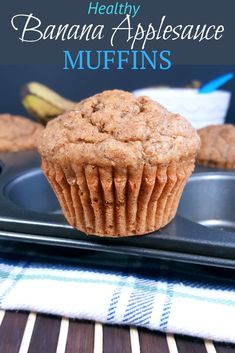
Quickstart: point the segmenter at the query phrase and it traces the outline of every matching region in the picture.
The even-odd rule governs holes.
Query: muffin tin
[[[235,197],[235,172],[219,171],[214,169],[198,168],[187,183],[176,217],[170,224],[159,231],[143,236],[130,237],[115,239],[87,236],[69,226],[62,214],[57,200],[46,179],[40,169],[40,159],[36,152],[29,151],[17,153],[0,153],[0,238],[15,241],[27,242],[57,246],[86,249],[154,258],[171,259],[185,262],[235,268]]]

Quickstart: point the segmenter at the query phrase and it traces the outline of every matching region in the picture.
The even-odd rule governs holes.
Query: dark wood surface
[[[33,353],[52,352],[56,352],[56,350],[58,339],[60,328],[60,320],[59,318],[55,318],[43,315],[37,315],[33,331],[29,348],[28,353]]]
[[[170,353],[166,339],[166,338],[165,334],[158,333],[158,335],[154,332],[142,329],[138,329],[139,335],[140,347],[142,348],[142,352],[147,353],[157,353],[155,352],[164,353]]]
[[[94,331],[94,324],[89,322],[83,322],[76,320],[71,320],[69,323],[69,328],[67,337],[66,348],[65,353],[93,353]]]
[[[132,353],[131,346],[129,328],[127,327],[119,327],[104,325],[103,328],[103,353],[120,353],[118,352],[127,353]]]
[[[221,343],[202,340],[185,336],[164,334],[143,329],[139,329],[127,327],[113,326],[84,321],[74,320],[39,314],[19,312],[0,312],[3,317],[0,327],[0,353],[235,353],[235,345]]]
[[[0,352],[3,353],[18,353],[26,324],[28,315],[25,313],[6,312],[4,318],[0,327]]]
[[[207,353],[207,351],[203,340],[193,339],[188,337],[176,336],[175,338],[177,347],[180,353]]]

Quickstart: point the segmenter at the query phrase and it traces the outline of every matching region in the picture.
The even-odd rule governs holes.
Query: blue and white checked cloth
[[[47,262],[32,258],[25,261],[1,257],[0,262],[0,309],[26,310],[59,315],[74,318],[93,320],[105,323],[135,325],[151,329],[183,334],[222,341],[235,342],[235,285],[231,282],[216,282],[216,277],[209,280],[200,280],[195,271],[176,275],[162,264],[155,268],[146,268],[143,272],[139,264],[139,270],[128,270],[128,259],[125,263],[126,271],[121,267],[112,270],[107,266],[95,266],[95,261],[89,262],[83,257],[74,264],[67,263],[62,265],[52,261]]]

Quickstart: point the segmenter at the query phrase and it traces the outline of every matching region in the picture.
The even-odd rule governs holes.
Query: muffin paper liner
[[[194,159],[192,158],[179,162],[171,163],[167,165],[149,166],[145,165],[137,169],[132,167],[123,168],[119,167],[100,167],[89,165],[75,165],[71,163],[69,167],[62,168],[43,159],[42,164],[42,168],[59,200],[63,212],[68,222],[74,227],[88,234],[114,237],[123,236],[140,235],[152,232],[164,226],[172,220],[175,215],[182,192],[185,185],[194,168]]]

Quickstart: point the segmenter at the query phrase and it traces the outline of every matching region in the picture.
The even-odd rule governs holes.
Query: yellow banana
[[[29,114],[36,118],[41,124],[46,125],[48,121],[54,118],[62,113],[66,110],[70,109],[75,103],[75,102],[69,100],[61,96],[51,89],[46,86],[36,82],[30,82],[23,87],[21,92],[22,98],[22,103],[25,108]]]

